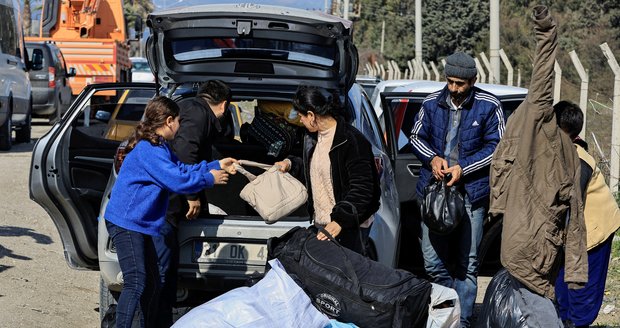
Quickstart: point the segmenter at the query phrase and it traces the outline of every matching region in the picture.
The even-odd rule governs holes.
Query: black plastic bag
[[[444,235],[453,231],[459,224],[462,218],[465,214],[465,202],[463,194],[459,191],[457,186],[447,186],[448,176],[442,181],[435,180],[424,189],[424,198],[422,201],[422,215],[423,221],[430,230],[435,233]]]
[[[520,283],[511,276],[506,269],[501,269],[492,279],[486,291],[482,307],[477,320],[477,328],[530,328],[524,317],[518,301],[519,296],[518,291]]]

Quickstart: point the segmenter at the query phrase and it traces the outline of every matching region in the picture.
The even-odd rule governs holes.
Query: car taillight
[[[48,70],[48,86],[49,88],[53,88],[56,86],[55,79],[55,68],[53,67],[49,67]]]

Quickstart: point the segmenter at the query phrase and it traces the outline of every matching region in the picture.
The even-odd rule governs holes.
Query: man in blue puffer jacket
[[[458,227],[447,236],[434,234],[422,223],[422,248],[426,271],[433,282],[455,289],[458,293],[461,306],[461,327],[469,327],[477,291],[478,257],[478,249],[483,231],[483,221],[488,209],[489,183],[489,171],[492,155],[505,129],[505,123],[500,102],[495,96],[474,86],[477,73],[474,59],[465,53],[457,52],[446,58],[445,72],[447,84],[443,89],[429,95],[424,101],[413,128],[410,141],[415,154],[423,164],[416,190],[419,197],[423,198],[424,188],[435,180],[440,180],[451,176],[448,186],[457,185],[464,193],[466,213]]]

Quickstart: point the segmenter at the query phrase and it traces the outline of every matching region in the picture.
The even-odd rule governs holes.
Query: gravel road
[[[64,259],[62,243],[55,227],[47,213],[37,204],[29,198],[28,177],[32,150],[35,140],[29,144],[15,144],[10,152],[0,152],[0,327],[98,327],[98,289],[99,277],[98,272],[73,270],[69,268]],[[49,126],[41,122],[35,121],[33,127],[33,139],[41,136],[49,130]]]

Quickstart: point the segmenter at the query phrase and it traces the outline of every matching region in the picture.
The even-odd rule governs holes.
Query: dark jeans
[[[177,281],[177,275],[179,256],[179,250],[177,234],[177,228],[167,221],[160,231],[162,235],[153,238],[153,242],[158,256],[161,288],[158,311],[157,312],[157,323],[158,327],[170,328],[173,324],[172,309],[176,301]]]
[[[116,310],[116,320],[117,328],[130,328],[139,302],[140,306],[139,317],[141,327],[154,327],[154,315],[157,310],[160,282],[156,251],[151,236],[122,228],[106,220],[107,230],[115,245],[119,263],[123,274],[123,286]]]

